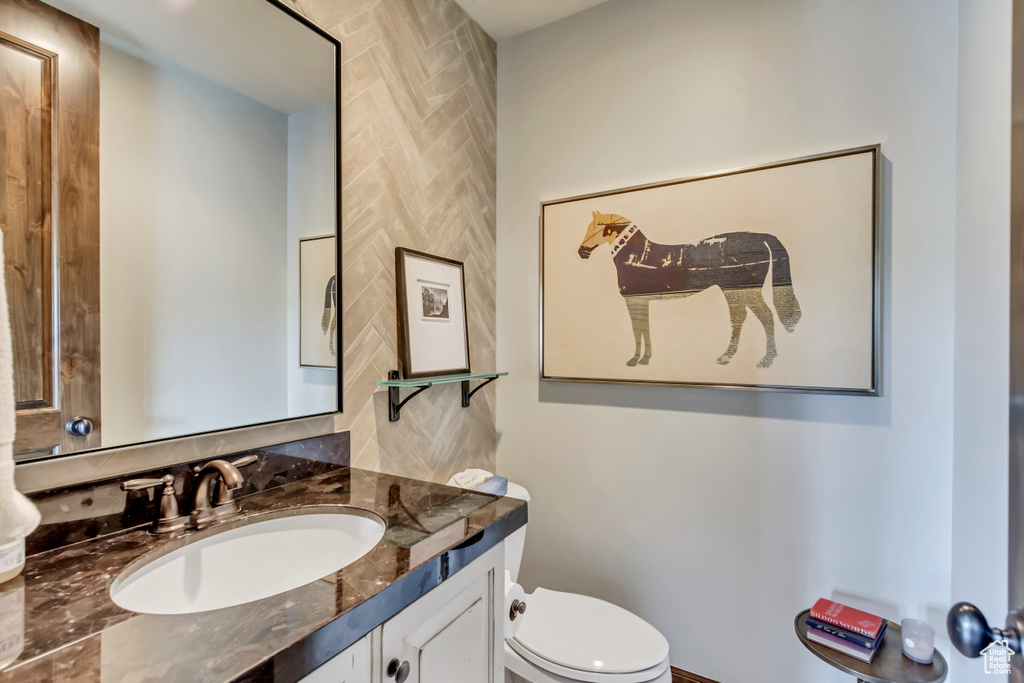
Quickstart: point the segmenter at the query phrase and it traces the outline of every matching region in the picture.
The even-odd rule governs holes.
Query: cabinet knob
[[[87,436],[92,433],[94,427],[93,423],[89,418],[83,417],[75,417],[66,424],[66,431],[73,436]]]
[[[411,667],[408,661],[402,662],[400,663],[398,659],[394,658],[389,663],[385,673],[388,678],[395,678],[397,683],[405,683],[409,676]]]
[[[520,615],[524,614],[526,610],[526,603],[517,599],[511,603],[510,610],[509,617],[512,622]]]

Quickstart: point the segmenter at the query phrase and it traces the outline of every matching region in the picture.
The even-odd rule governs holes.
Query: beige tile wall
[[[465,262],[472,369],[478,371],[495,370],[496,44],[451,0],[287,0],[290,5],[343,41],[342,110],[344,414],[335,421],[337,430],[352,430],[352,465],[441,482],[466,466],[493,469],[495,454],[494,386],[489,386],[475,395],[470,409],[461,408],[458,384],[434,386],[404,407],[399,423],[388,422],[387,393],[374,385],[397,365],[394,247],[408,247]]]

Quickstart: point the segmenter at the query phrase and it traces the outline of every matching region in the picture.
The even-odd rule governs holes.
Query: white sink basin
[[[329,575],[354,562],[374,548],[383,536],[386,526],[380,518],[370,512],[349,508],[337,508],[327,512],[318,507],[315,513],[293,511],[287,516],[267,516],[263,521],[245,520],[242,524],[208,536],[186,538],[188,543],[124,573],[111,586],[110,595],[116,604],[131,611],[153,614],[181,614],[201,612],[250,602],[288,591]]]

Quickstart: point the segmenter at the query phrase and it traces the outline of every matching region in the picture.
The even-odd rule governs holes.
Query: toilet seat
[[[511,649],[529,663],[543,670],[573,681],[592,683],[647,683],[661,676],[669,667],[667,639],[652,626],[627,610],[593,597],[538,588],[527,600],[529,612],[516,636],[507,641]]]
[[[660,665],[638,672],[614,674],[587,672],[563,667],[535,655],[526,650],[513,639],[507,639],[506,645],[505,665],[507,669],[521,676],[531,683],[671,683],[668,657]]]

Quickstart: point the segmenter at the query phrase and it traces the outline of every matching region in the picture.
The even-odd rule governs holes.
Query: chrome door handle
[[[67,433],[73,436],[87,436],[92,433],[94,426],[92,421],[88,418],[79,416],[71,419],[65,426]]]
[[[980,657],[984,649],[994,642],[1003,641],[1015,652],[1021,652],[1021,635],[1024,631],[1024,615],[1021,610],[1015,610],[1008,615],[1006,628],[1002,630],[990,627],[982,612],[971,603],[961,602],[953,606],[947,615],[947,628],[951,641],[958,651],[970,658]]]

